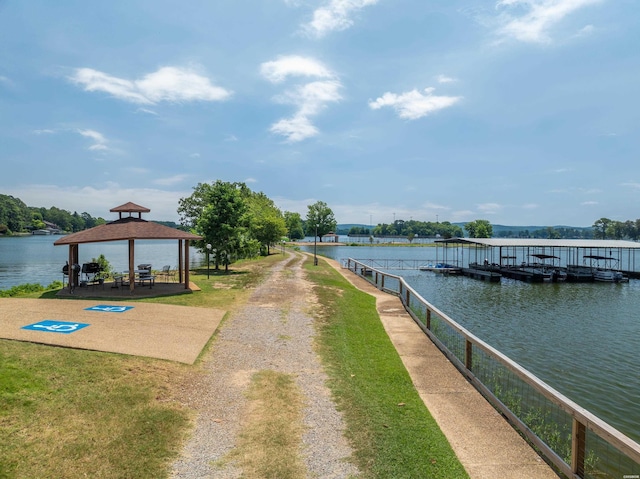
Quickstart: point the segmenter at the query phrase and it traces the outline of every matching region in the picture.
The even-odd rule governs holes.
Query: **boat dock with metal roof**
[[[437,251],[437,260],[460,267],[465,275],[482,280],[499,281],[502,276],[529,282],[558,281],[625,281],[629,278],[640,278],[640,257],[636,258],[636,253],[640,248],[640,243],[620,240],[545,239],[458,238],[436,239]]]

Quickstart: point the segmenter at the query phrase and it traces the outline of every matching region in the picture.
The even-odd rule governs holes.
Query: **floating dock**
[[[613,240],[541,239],[455,238],[435,240],[436,245],[442,245],[441,253],[437,253],[437,257],[450,264],[462,265],[462,275],[482,280],[499,281],[502,276],[530,283],[547,282],[589,282],[593,281],[626,282],[631,278],[640,278],[640,257],[636,259],[636,253],[640,248],[640,243],[629,241]]]

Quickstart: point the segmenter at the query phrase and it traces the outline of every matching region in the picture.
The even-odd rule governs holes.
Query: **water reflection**
[[[473,333],[532,372],[560,392],[638,441],[640,436],[637,426],[640,421],[640,412],[635,402],[640,395],[640,379],[635,343],[640,334],[640,281],[634,279],[625,284],[595,283],[574,283],[530,284],[504,278],[500,283],[490,283],[459,276],[446,276],[412,270],[390,271],[401,276],[428,301]],[[431,248],[325,247],[320,254],[339,260],[347,258],[404,259],[428,258],[435,255]]]

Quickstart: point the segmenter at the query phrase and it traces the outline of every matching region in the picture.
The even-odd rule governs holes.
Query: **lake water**
[[[640,279],[623,284],[591,283],[529,284],[503,278],[502,283],[490,283],[459,276],[445,276],[413,270],[390,271],[402,276],[428,301],[475,334],[526,368],[559,391],[640,443],[640,409],[637,404],[640,393],[640,381],[637,339],[640,335]],[[0,290],[26,283],[39,283],[45,285],[62,278],[61,270],[68,258],[68,246],[53,246],[56,236],[0,237]],[[334,259],[423,259],[435,261],[436,248],[420,247],[318,246],[317,253]],[[135,241],[135,264],[150,263],[158,270],[166,264],[176,267],[178,255],[177,241]],[[128,270],[128,243],[124,241],[79,245],[80,264],[103,254],[116,270]],[[204,264],[203,256],[192,248],[190,252],[191,268]],[[314,246],[312,241],[303,250],[313,252]]]
[[[405,279],[421,296],[467,329],[517,362],[551,386],[640,443],[640,409],[637,402],[640,397],[640,377],[637,340],[640,335],[640,279],[621,284],[601,283],[542,283],[532,284],[503,278],[500,284],[480,281],[461,276],[447,276],[414,270],[389,271]],[[317,253],[338,260],[349,259],[418,259],[435,260],[435,248],[419,247],[318,246]],[[301,248],[313,253],[313,244]]]
[[[68,246],[54,246],[53,243],[61,236],[34,235],[21,237],[0,237],[0,290],[8,289],[16,285],[31,283],[39,283],[45,286],[56,280],[62,281],[62,268],[68,260],[69,250]],[[161,269],[164,264],[176,269],[178,261],[178,242],[173,240],[140,240],[135,242],[135,264],[151,263],[154,269]],[[86,263],[103,253],[115,272],[128,270],[128,241],[81,244],[79,248],[79,264]],[[191,247],[190,252],[190,263],[192,267],[202,265],[203,256]]]

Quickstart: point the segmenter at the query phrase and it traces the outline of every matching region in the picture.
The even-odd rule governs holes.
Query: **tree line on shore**
[[[94,218],[88,213],[70,212],[53,206],[49,208],[28,206],[21,200],[12,196],[0,194],[0,235],[10,235],[16,233],[23,233],[46,228],[48,224],[53,225],[65,232],[75,232],[90,228],[106,222],[102,217]]]
[[[179,201],[180,226],[173,222],[159,222],[166,225],[193,231],[205,237],[204,247],[209,244],[218,251],[226,250],[243,251],[268,250],[270,245],[277,243],[284,237],[293,240],[317,236],[321,242],[325,234],[336,231],[337,225],[332,209],[324,202],[320,201],[308,206],[307,216],[303,219],[299,212],[281,211],[264,193],[253,192],[243,183],[230,183],[219,180],[210,184],[198,184],[190,196]],[[21,199],[0,193],[0,235],[29,232],[54,225],[64,232],[78,232],[107,222],[102,216],[96,218],[87,213],[70,212],[53,206],[49,208],[27,206]],[[468,237],[539,238],[559,239],[570,238],[627,239],[637,241],[640,237],[640,219],[623,221],[612,220],[604,217],[595,221],[591,228],[549,227],[532,230],[518,228],[514,230],[503,227],[495,233],[490,221],[481,219],[463,224]],[[446,221],[440,222],[425,222],[399,219],[390,224],[383,223],[369,228],[354,225],[347,233],[353,235],[390,236],[402,236],[411,241],[417,237],[438,237],[447,238],[464,236],[463,227]],[[214,228],[220,228],[221,232],[214,232]]]

